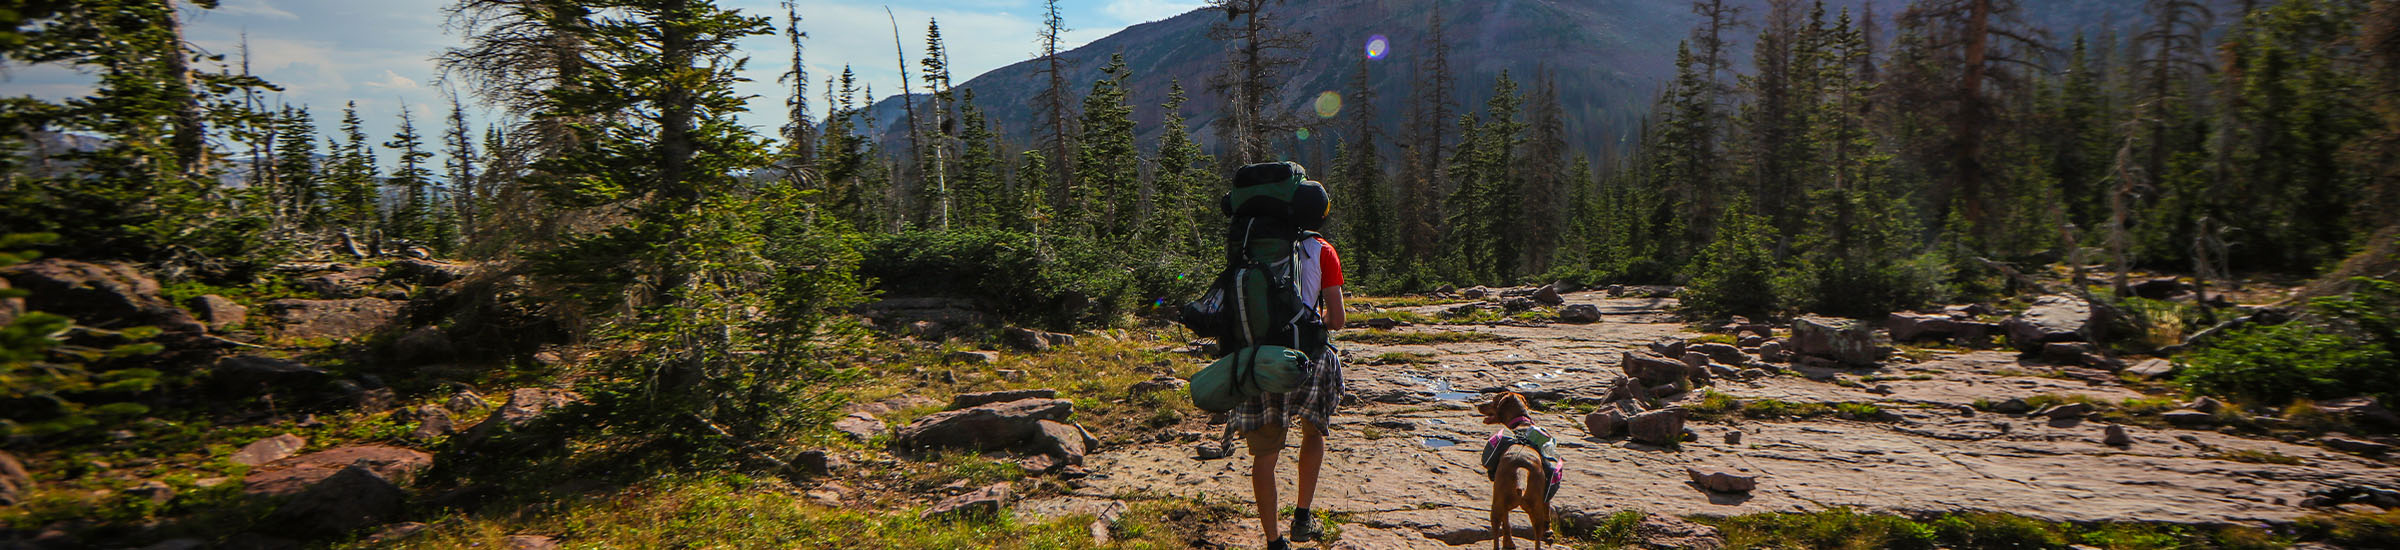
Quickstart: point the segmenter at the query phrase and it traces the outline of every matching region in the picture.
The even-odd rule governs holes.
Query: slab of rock
[[[23,502],[25,493],[37,487],[27,468],[12,454],[0,449],[0,506],[11,506]]]
[[[964,364],[990,364],[998,361],[1000,355],[996,352],[984,351],[958,351],[950,353],[945,357],[948,362]]]
[[[1646,354],[1628,351],[1621,354],[1620,367],[1624,373],[1640,383],[1644,387],[1675,383],[1691,377],[1694,369],[1684,362]]]
[[[2327,436],[2319,440],[2320,444],[2332,449],[2364,455],[2379,455],[2390,451],[2393,446],[2382,443],[2341,437]]]
[[[209,294],[195,297],[187,301],[186,305],[195,313],[197,318],[211,330],[220,330],[245,323],[248,316],[248,308],[221,296]]]
[[[1682,440],[1688,412],[1680,407],[1668,407],[1668,408],[1636,414],[1627,419],[1627,429],[1634,441],[1652,445],[1666,446],[1678,443]]]
[[[550,410],[579,401],[581,397],[573,392],[565,390],[541,388],[520,388],[511,392],[509,399],[498,409],[462,434],[459,443],[466,446],[474,446],[498,436],[514,432],[527,426]]]
[[[1641,522],[1635,526],[1634,535],[1647,548],[1697,550],[1722,550],[1726,545],[1717,528],[1662,514],[1647,514]]]
[[[1602,314],[1596,305],[1589,304],[1575,304],[1565,306],[1558,311],[1558,319],[1563,322],[1574,323],[1594,323],[1602,321]]]
[[[2380,425],[2386,427],[2400,427],[2400,416],[2383,406],[2377,398],[2368,396],[2335,399],[2317,402],[2315,406],[2321,411],[2355,422]]]
[[[2034,408],[2023,398],[2013,397],[1991,405],[1991,411],[2007,414],[2017,414],[2029,412]]]
[[[2210,397],[2204,396],[2200,396],[2184,407],[2210,413],[2216,413],[2224,407],[2223,403]]]
[[[2078,402],[2071,402],[2052,406],[2036,412],[2032,415],[2059,420],[2085,417],[2093,412],[2093,407],[2089,404]]]
[[[1031,399],[1051,399],[1057,396],[1056,389],[1022,389],[960,394],[953,397],[948,410],[964,409],[988,404]]]
[[[154,326],[170,332],[201,332],[206,329],[199,321],[159,296],[159,283],[132,265],[112,262],[91,263],[55,258],[49,258],[0,269],[0,276],[9,280],[13,287],[30,293],[22,301],[24,309],[52,313],[72,318],[85,325],[106,328],[122,328],[136,326]]]
[[[375,298],[354,298],[326,300],[291,299],[273,300],[262,305],[268,315],[279,327],[277,332],[285,337],[347,339],[363,336],[390,325],[400,314],[400,302]]]
[[[2170,423],[2188,425],[2207,424],[2214,422],[2214,414],[2194,409],[2178,409],[2161,413],[2160,418]]]
[[[245,492],[252,495],[275,496],[291,496],[313,487],[345,467],[363,466],[382,480],[404,483],[433,465],[433,455],[405,448],[369,445],[343,447],[301,455],[270,463],[255,470],[243,479]]]
[[[1059,399],[1022,399],[970,407],[929,415],[899,429],[893,442],[904,449],[954,448],[980,451],[1001,449],[1025,445],[1041,432],[1040,420],[1065,421],[1073,412],[1073,402]]]
[[[1002,482],[941,501],[920,514],[920,519],[937,520],[957,519],[967,517],[988,516],[1007,506],[1013,495],[1011,487],[1008,483]]]
[[[2092,308],[2079,298],[2062,295],[2051,295],[2038,298],[2025,312],[2002,323],[2011,345],[2023,352],[2031,353],[2041,351],[2043,343],[2083,340],[2093,320]]]
[[[1688,465],[1685,470],[1694,484],[1708,491],[1732,493],[1747,493],[1757,488],[1757,476],[1739,474],[1726,470],[1714,468],[1704,469]]]
[[[368,527],[384,524],[397,517],[406,503],[407,496],[399,487],[367,465],[347,465],[301,490],[265,519],[265,524],[275,526],[278,531],[321,537],[337,536]]]
[[[1935,340],[1952,338],[1958,331],[1957,320],[1945,315],[1931,315],[1906,312],[1895,312],[1886,317],[1884,326],[1892,340],[1896,342],[1912,342],[1922,340]]]
[[[833,426],[836,430],[858,441],[866,441],[884,432],[887,425],[873,415],[863,412],[853,412],[834,422]]]
[[[259,439],[246,445],[227,458],[234,463],[250,466],[258,466],[286,458],[291,456],[306,446],[306,439],[293,434],[287,433]]]
[[[336,300],[362,297],[368,295],[377,281],[383,277],[384,269],[376,267],[362,267],[345,269],[323,274],[297,279],[298,284],[323,298]]]
[[[1010,327],[1003,332],[1003,340],[1013,347],[1026,352],[1045,352],[1055,347],[1072,345],[1074,340],[1073,335],[1045,332],[1019,327]]]
[[[2124,373],[2147,378],[2158,378],[2170,375],[2176,367],[2171,361],[2161,358],[2153,358],[2130,365],[2120,371]]]
[[[1810,316],[1804,316],[1793,319],[1792,350],[1800,354],[1830,359],[1854,367],[1874,366],[1890,353],[1891,348],[1884,343],[1872,326],[1858,320]]]

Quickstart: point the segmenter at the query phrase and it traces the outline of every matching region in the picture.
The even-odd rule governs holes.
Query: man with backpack
[[[1262,529],[1269,550],[1287,550],[1292,542],[1312,542],[1322,536],[1322,527],[1310,508],[1321,468],[1329,422],[1345,390],[1339,354],[1329,347],[1313,359],[1298,388],[1288,393],[1260,395],[1234,409],[1229,419],[1232,429],[1242,434],[1253,458],[1252,483]],[[1301,260],[1296,269],[1301,302],[1316,307],[1326,329],[1341,329],[1346,321],[1342,297],[1343,273],[1337,250],[1322,237],[1312,234],[1301,242]],[[1279,536],[1276,467],[1293,416],[1298,418],[1302,433],[1298,458],[1294,517],[1288,531],[1289,541]]]

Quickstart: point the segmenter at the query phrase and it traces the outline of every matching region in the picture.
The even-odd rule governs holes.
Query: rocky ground
[[[1645,352],[1655,340],[1701,336],[1667,315],[1675,301],[1587,292],[1564,295],[1566,305],[1593,304],[1604,314],[1601,322],[1402,326],[1399,333],[1475,332],[1499,336],[1498,341],[1396,345],[1344,342],[1350,402],[1336,419],[1316,508],[1347,515],[1334,548],[1437,548],[1486,543],[1489,487],[1476,460],[1482,441],[1491,433],[1470,406],[1488,393],[1505,389],[1532,394],[1544,409],[1534,419],[1558,435],[1568,470],[1555,506],[1582,518],[1629,508],[1673,516],[1719,516],[1846,507],[1873,512],[1914,513],[1993,511],[2055,521],[2129,521],[2205,524],[2281,522],[2322,510],[2320,495],[2371,493],[2400,488],[2400,472],[2385,461],[2320,446],[2309,440],[2214,428],[2204,419],[2177,426],[2142,421],[2120,426],[2131,441],[2107,444],[2111,423],[2073,411],[2005,413],[2010,399],[2082,396],[2103,404],[2150,397],[2108,370],[2046,364],[2004,349],[1919,352],[1865,369],[1754,362],[1775,372],[1748,380],[1717,378],[1712,386],[1667,396],[1657,405],[1704,409],[1710,392],[1740,403],[1770,400],[1792,403],[1872,403],[1883,412],[1872,417],[1751,418],[1732,413],[1689,422],[1692,440],[1665,447],[1588,433],[1583,415],[1614,388],[1627,352]],[[1152,494],[1249,497],[1247,458],[1205,459],[1216,434],[1188,431],[1169,441],[1107,448],[1086,457],[1091,495]],[[1755,490],[1713,493],[1698,486],[1687,468],[1755,477]],[[1231,547],[1257,544],[1254,521],[1220,523],[1208,538]],[[1377,364],[1371,358],[1414,353],[1420,362]],[[1028,500],[1021,510],[1061,506],[1069,498]],[[1430,316],[1452,306],[1434,305],[1408,309]],[[1286,458],[1281,475],[1290,480],[1292,461]],[[1292,500],[1288,481],[1281,502]]]

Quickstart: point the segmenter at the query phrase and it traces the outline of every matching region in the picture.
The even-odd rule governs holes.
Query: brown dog
[[[1532,528],[1537,533],[1536,548],[1544,548],[1551,537],[1550,523],[1551,517],[1550,498],[1555,488],[1553,466],[1541,453],[1542,445],[1547,444],[1547,434],[1531,427],[1529,404],[1523,395],[1512,392],[1504,392],[1476,408],[1484,416],[1483,423],[1503,426],[1506,430],[1496,433],[1485,449],[1484,462],[1493,482],[1491,517],[1495,548],[1512,549],[1516,547],[1509,519],[1510,511],[1522,509],[1529,516]],[[1520,436],[1528,431],[1539,434],[1540,441],[1527,441]]]

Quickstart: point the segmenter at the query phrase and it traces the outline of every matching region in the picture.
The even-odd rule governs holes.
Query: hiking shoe
[[[1314,513],[1305,509],[1298,509],[1295,513],[1288,531],[1291,540],[1295,542],[1312,542],[1323,536],[1322,529]]]
[[[1291,550],[1291,545],[1289,541],[1283,538],[1279,538],[1271,542],[1270,541],[1266,547],[1267,550]]]

